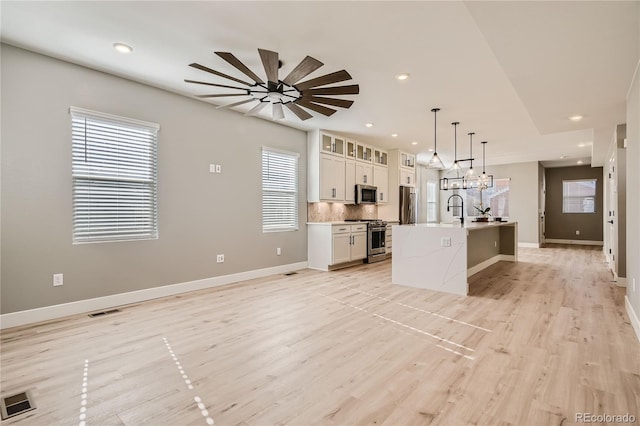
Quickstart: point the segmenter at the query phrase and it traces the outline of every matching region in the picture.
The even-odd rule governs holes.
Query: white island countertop
[[[392,283],[467,296],[469,291],[467,277],[499,261],[517,262],[517,222],[467,222],[463,225],[459,223],[433,223],[398,225],[393,225]]]

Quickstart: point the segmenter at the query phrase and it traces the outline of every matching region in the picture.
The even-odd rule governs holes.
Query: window
[[[437,222],[437,211],[438,203],[437,205],[438,190],[437,183],[428,181],[427,184],[427,222]]]
[[[489,213],[495,217],[509,217],[509,202],[510,178],[503,178],[499,179],[494,179],[493,187],[487,188],[481,191],[477,188],[467,189],[466,193],[465,208],[467,216],[482,216],[475,206],[479,208],[482,203],[483,208],[491,207]]]
[[[157,137],[159,125],[71,107],[72,131],[73,224],[73,243],[151,239],[158,239],[157,208]]]
[[[584,180],[563,180],[563,213],[595,213],[596,179],[586,179]]]
[[[298,230],[298,170],[299,154],[262,147],[262,187],[263,191],[262,206],[263,232]]]

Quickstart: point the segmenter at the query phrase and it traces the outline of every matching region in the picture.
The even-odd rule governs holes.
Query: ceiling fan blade
[[[200,95],[196,95],[196,97],[201,98],[208,98],[227,97],[246,96],[248,96],[249,95],[245,93],[243,94],[212,94]]]
[[[346,70],[342,70],[333,73],[322,76],[294,85],[295,88],[300,91],[311,88],[353,79]]]
[[[214,70],[202,65],[195,63],[191,63],[193,64],[188,65],[194,68],[202,70],[221,77],[229,79],[248,86],[252,86],[252,84],[236,78],[225,74]]]
[[[282,104],[283,103],[275,103],[274,102],[272,112],[274,121],[275,120],[280,120],[285,118],[283,109]]]
[[[305,108],[310,109],[326,116],[330,116],[336,112],[337,110],[325,107],[320,105],[314,104],[308,101],[303,98],[299,98],[295,103]]]
[[[359,85],[349,85],[347,86],[342,86],[323,88],[314,89],[310,89],[304,92],[303,97],[306,97],[318,95],[340,95],[359,94]]]
[[[312,116],[312,115],[294,103],[290,102],[285,104],[285,106],[295,114],[299,119],[303,121],[313,117]]]
[[[217,84],[206,82],[191,80],[185,79],[184,81],[188,83],[198,84],[212,86],[225,88],[236,89],[247,91],[248,89],[242,87],[232,86]]]
[[[283,81],[287,85],[291,86],[317,69],[323,66],[324,64],[318,60],[309,56],[306,56],[287,76]]]
[[[220,105],[216,107],[217,109],[222,108],[231,108],[237,106],[254,101],[257,101],[257,99],[253,98],[251,99],[245,100],[229,104],[225,105]]]
[[[315,96],[310,96],[308,97],[304,97],[304,99],[314,103],[330,105],[345,108],[349,108],[355,101],[341,99],[321,97]]]
[[[262,102],[262,101],[259,103],[248,111],[247,111],[245,115],[256,115],[269,104],[271,103],[269,102]]]
[[[268,81],[276,83],[278,82],[278,77],[279,61],[278,54],[279,53],[263,49],[258,49],[262,62]]]
[[[223,59],[253,80],[258,84],[262,84],[265,82],[247,67],[238,59],[231,53],[227,52],[216,52],[214,53]]]

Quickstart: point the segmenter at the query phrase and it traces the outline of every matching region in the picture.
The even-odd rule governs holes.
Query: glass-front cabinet
[[[321,133],[321,152],[328,153],[340,156],[344,156],[345,152],[345,139],[327,134]]]
[[[348,140],[346,140],[346,150],[345,154],[346,158],[351,159],[355,159],[356,157],[356,142]]]
[[[356,145],[356,159],[360,161],[363,161],[371,163],[372,161],[373,155],[373,151],[372,147],[358,143]]]
[[[381,166],[387,166],[388,164],[388,154],[387,152],[377,148],[374,148],[374,158],[373,156],[374,165]]]
[[[408,168],[415,169],[415,155],[413,154],[408,153],[404,152],[400,152],[400,166]]]

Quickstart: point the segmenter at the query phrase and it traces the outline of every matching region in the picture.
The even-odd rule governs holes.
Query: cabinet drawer
[[[351,232],[365,232],[367,229],[367,224],[359,224],[355,225],[351,225]]]
[[[350,233],[351,231],[351,225],[336,225],[332,226],[332,234]]]

